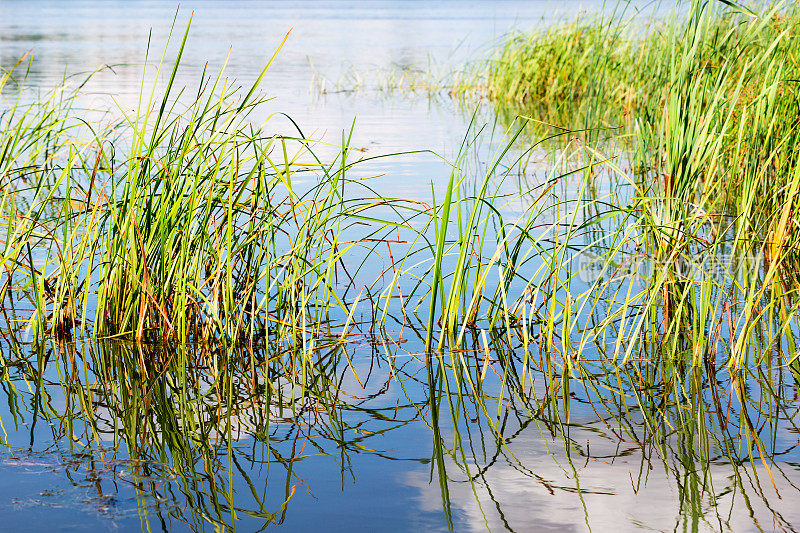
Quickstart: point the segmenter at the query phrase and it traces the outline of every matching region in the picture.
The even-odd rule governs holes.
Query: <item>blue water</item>
[[[763,462],[739,425],[741,408],[726,370],[717,371],[729,425],[721,424],[707,394],[695,419],[705,421],[690,443],[670,428],[693,421],[670,418],[655,437],[630,394],[623,401],[610,389],[589,390],[573,378],[570,421],[562,411],[535,410],[532,405],[487,402],[487,414],[468,402],[452,410],[442,398],[438,420],[446,453],[437,463],[427,375],[421,340],[406,330],[403,345],[354,347],[351,356],[362,386],[346,364],[336,368],[344,394],[330,415],[308,407],[296,418],[270,411],[270,424],[256,421],[267,412],[245,406],[233,419],[235,439],[223,442],[215,430],[198,440],[190,430],[178,431],[193,466],[177,462],[176,440],[147,450],[149,461],[134,460],[99,392],[88,401],[101,423],[92,428],[81,415],[75,389],[64,390],[67,374],[92,392],[98,375],[73,370],[52,355],[40,375],[36,354],[2,341],[3,371],[0,413],[3,443],[0,452],[0,529],[14,531],[201,531],[227,528],[250,532],[273,526],[291,530],[483,530],[499,531],[676,529],[715,530],[793,529],[799,524],[797,432],[792,422],[798,407],[795,381],[785,369],[768,380],[780,394],[764,394],[751,376],[747,411],[770,447]],[[26,91],[47,90],[68,77],[73,87],[97,70],[84,88],[91,94],[83,102],[95,110],[135,104],[142,79],[163,87],[166,74],[155,80],[155,68],[174,20],[175,33],[165,55],[169,63],[191,13],[192,27],[178,82],[192,87],[207,62],[213,72],[229,57],[225,73],[243,85],[252,80],[285,36],[290,33],[262,87],[274,98],[266,110],[288,112],[308,136],[335,141],[355,123],[352,143],[370,155],[422,149],[453,157],[469,127],[471,114],[443,94],[379,91],[388,73],[429,69],[445,74],[481,57],[509,31],[535,28],[602,7],[600,2],[466,1],[305,2],[294,8],[278,2],[182,2],[179,11],[173,2],[60,2],[0,1],[0,65],[7,69],[29,50],[34,55],[25,81]],[[418,153],[365,165],[363,175],[383,175],[376,181],[383,193],[424,200],[448,178],[448,164],[431,153]],[[488,134],[477,164],[484,163],[503,131]],[[487,395],[498,394],[497,360],[488,367]],[[599,383],[617,384],[618,375],[597,369]],[[153,416],[162,426],[169,420],[166,401]],[[493,126],[492,110],[481,106],[478,119]],[[439,465],[446,471],[446,495],[440,484]],[[78,343],[76,350],[91,360],[88,346]],[[632,3],[627,9],[653,9],[652,4]],[[537,394],[542,397],[544,379],[537,375]],[[489,425],[495,424],[504,438],[498,441]],[[755,461],[738,465],[751,451]],[[781,411],[771,423],[766,413]],[[150,66],[145,66],[148,38]]]

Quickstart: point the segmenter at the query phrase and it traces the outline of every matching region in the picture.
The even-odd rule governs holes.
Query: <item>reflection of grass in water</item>
[[[453,436],[440,454],[449,466],[446,484],[463,499],[469,491],[484,499],[475,504],[487,521],[497,526],[522,527],[527,513],[515,514],[515,506],[525,499],[504,494],[502,484],[511,483],[503,466],[513,467],[515,490],[534,495],[540,487],[543,493],[573,492],[575,505],[602,489],[620,496],[632,489],[634,495],[653,484],[660,488],[663,479],[677,495],[676,501],[661,497],[660,502],[674,502],[675,508],[666,514],[675,517],[678,524],[728,529],[771,521],[791,530],[794,515],[782,516],[790,507],[775,504],[797,491],[792,458],[796,453],[796,375],[779,371],[735,371],[679,364],[634,363],[621,366],[587,361],[571,370],[560,365],[535,371],[535,383],[522,392],[505,368],[497,368],[497,379],[486,380],[487,388],[478,396],[458,386],[452,363],[443,363],[434,375],[456,382],[456,388],[436,403],[452,416]],[[556,464],[548,466],[549,459],[529,455],[531,443],[520,436],[532,432],[537,425],[543,442]],[[586,524],[594,525],[610,518],[598,509],[611,503],[588,499],[584,506]],[[647,527],[673,527],[658,523],[658,512],[651,517],[645,505],[630,517]],[[486,433],[476,430],[474,420],[485,416]],[[599,469],[611,476],[600,485],[593,471]],[[506,386],[515,392],[509,397],[497,396],[496,391]],[[523,357],[518,353],[507,363],[520,365]],[[481,355],[476,356],[473,366],[479,372]],[[730,515],[733,503],[744,508]],[[496,357],[494,363],[503,366],[503,358]],[[540,512],[547,518],[549,509],[545,506]],[[621,461],[616,470],[607,466]]]
[[[381,435],[405,426],[416,417],[417,410],[398,403],[380,407],[368,401],[385,393],[385,386],[370,385],[366,390],[353,381],[354,391],[342,387],[344,378],[353,379],[340,347],[315,353],[313,373],[303,385],[300,369],[292,367],[291,358],[259,352],[255,382],[239,361],[243,353],[218,353],[219,361],[228,371],[215,375],[209,354],[186,347],[176,350],[106,341],[98,345],[54,343],[34,355],[39,360],[20,365],[6,375],[5,383],[15,424],[39,424],[52,428],[54,438],[70,443],[83,457],[101,457],[106,471],[96,473],[129,485],[139,500],[146,523],[173,519],[203,530],[203,524],[232,525],[237,519],[257,523],[282,523],[287,505],[297,490],[313,492],[314,487],[304,479],[310,474],[304,460],[317,455],[329,455],[341,465],[342,484],[349,475],[354,455],[373,453],[392,458],[393,451],[382,451]],[[16,387],[26,379],[36,385],[32,393]],[[142,356],[148,366],[147,377],[137,365]],[[275,491],[278,486],[284,488],[280,498]],[[264,484],[268,472],[271,483]]]
[[[170,349],[123,343],[53,343],[27,363],[8,369],[4,383],[18,425],[30,424],[35,417],[83,457],[102,457],[106,475],[133,487],[147,522],[178,520],[202,530],[202,524],[281,523],[292,510],[291,497],[298,491],[314,491],[315,476],[305,460],[319,453],[340,464],[343,479],[359,479],[359,456],[366,454],[418,463],[407,449],[387,440],[396,431],[425,423],[433,434],[432,464],[447,514],[453,504],[463,508],[464,501],[450,502],[451,494],[463,498],[466,485],[491,522],[495,507],[512,521],[515,515],[500,485],[503,465],[514,465],[521,479],[578,501],[598,491],[593,471],[615,457],[623,462],[604,486],[621,491],[614,483],[620,475],[638,491],[664,477],[677,493],[674,512],[688,525],[694,520],[727,522],[727,511],[715,503],[732,492],[745,499],[759,521],[772,498],[774,477],[784,499],[792,500],[779,462],[793,459],[796,406],[792,394],[797,385],[792,374],[717,369],[680,364],[632,363],[620,366],[587,360],[568,368],[555,359],[532,362],[529,386],[522,390],[516,375],[525,358],[519,341],[511,348],[503,336],[488,336],[489,352],[480,349],[446,353],[440,358],[407,358],[402,350],[384,343],[385,354],[343,346],[315,352],[313,371],[304,386],[288,355],[257,353],[256,382],[240,361],[247,351],[215,354],[227,373],[215,374],[208,353],[187,348]],[[542,455],[528,456],[522,434],[543,442]],[[480,389],[471,391],[458,363],[463,360]],[[147,377],[136,370],[142,349],[149,366]],[[355,380],[354,368],[380,368]],[[710,475],[723,467],[731,471],[722,479]],[[31,392],[18,387],[23,378],[34,386]],[[591,525],[593,505],[587,502],[587,520]]]

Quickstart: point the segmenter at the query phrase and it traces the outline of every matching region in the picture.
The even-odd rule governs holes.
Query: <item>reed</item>
[[[346,312],[339,278],[359,274],[346,271],[341,257],[359,255],[355,249],[380,239],[378,235],[404,226],[404,213],[418,213],[418,202],[377,197],[368,186],[347,176],[354,163],[345,137],[334,160],[323,163],[315,154],[317,143],[303,137],[299,129],[288,133],[273,132],[270,120],[259,126],[249,118],[264,100],[257,88],[269,65],[249,90],[232,88],[222,72],[200,79],[197,94],[181,99],[180,113],[171,92],[185,42],[185,33],[160,102],[153,91],[140,95],[142,106],[131,114],[120,108],[121,118],[107,129],[89,129],[89,138],[76,137],[68,125],[81,121],[64,102],[51,99],[15,106],[6,114],[4,170],[5,189],[4,295],[29,298],[35,310],[27,322],[35,338],[50,333],[62,336],[75,334],[109,338],[130,338],[142,342],[205,342],[254,345],[266,338],[282,339],[303,352],[314,337],[332,335],[324,328],[336,306]],[[391,220],[372,214],[388,210],[396,214]]]
[[[0,77],[0,181],[2,342],[7,343],[1,365],[14,421],[42,417],[72,445],[96,454],[101,441],[126,452],[143,503],[162,497],[152,471],[166,468],[188,501],[176,520],[227,528],[244,516],[280,524],[301,481],[300,467],[311,454],[336,455],[343,481],[356,454],[377,454],[369,442],[413,422],[427,424],[431,434],[430,477],[438,480],[446,524],[455,527],[451,498],[457,484],[469,485],[477,497],[487,463],[502,455],[513,463],[515,430],[534,425],[565,449],[564,469],[574,473],[576,494],[583,495],[573,457],[595,459],[572,435],[577,411],[591,409],[618,443],[633,443],[645,469],[658,456],[666,472],[686,479],[680,511],[686,523],[696,523],[717,492],[702,472],[723,460],[736,468],[728,490],[745,494],[739,465],[762,465],[774,484],[769,457],[779,450],[778,426],[794,426],[790,390],[797,387],[797,199],[800,177],[796,145],[796,10],[780,5],[761,13],[694,3],[687,14],[638,26],[618,13],[511,39],[490,63],[478,89],[512,117],[494,154],[476,170],[470,161],[486,133],[475,116],[447,175],[426,199],[396,198],[352,172],[362,164],[393,161],[392,154],[368,158],[350,148],[351,130],[336,144],[307,138],[293,121],[258,115],[265,99],[259,88],[271,61],[252,86],[237,89],[223,73],[203,73],[195,91],[175,86],[188,27],[172,62],[160,61],[168,82],[163,91],[142,86],[138,108],[111,110],[112,121],[90,122],[74,104],[81,96],[61,88],[33,100]],[[263,464],[280,464],[284,490],[270,500],[257,490],[239,461],[251,437],[265,454]],[[391,385],[404,401],[373,406]],[[34,389],[32,401],[19,401],[21,381]],[[245,507],[240,496],[245,484],[252,496]],[[544,153],[544,171],[530,167]]]

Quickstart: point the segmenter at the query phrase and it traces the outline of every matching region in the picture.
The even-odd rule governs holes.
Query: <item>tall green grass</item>
[[[294,447],[301,434],[318,450],[336,446],[344,477],[351,453],[373,453],[364,441],[417,419],[432,430],[431,475],[439,480],[444,512],[451,527],[450,487],[456,475],[474,484],[475,447],[463,429],[478,421],[498,454],[510,454],[509,417],[537,424],[563,442],[572,471],[574,401],[586,402],[626,440],[688,480],[685,511],[696,519],[710,486],[700,472],[714,460],[768,465],[778,424],[790,419],[784,380],[776,384],[769,373],[776,367],[796,381],[797,285],[797,196],[800,180],[796,143],[795,10],[779,6],[761,14],[694,3],[686,18],[650,21],[647,32],[616,15],[513,38],[489,65],[482,90],[515,117],[502,142],[477,173],[469,161],[484,133],[474,122],[445,177],[433,184],[430,198],[399,198],[352,172],[367,161],[354,155],[347,131],[336,145],[306,138],[298,125],[277,115],[262,120],[261,74],[253,85],[239,90],[223,74],[204,74],[192,91],[176,86],[186,33],[172,62],[161,61],[168,85],[142,89],[137,109],[112,109],[113,123],[91,123],[73,103],[79,95],[59,89],[31,102],[0,78],[4,106],[0,121],[1,302],[8,353],[3,359],[5,381],[13,370],[36,389],[35,406],[73,445],[91,448],[109,437],[128,450],[137,477],[148,480],[147,464],[169,465],[187,495],[208,494],[210,499],[190,503],[192,519],[228,528],[239,512],[280,523],[299,479],[294,464],[305,456]],[[258,439],[286,472],[286,489],[272,506],[254,490],[251,508],[242,508],[232,488],[240,436]],[[374,363],[387,373],[376,398],[393,382],[409,401],[361,413],[386,425],[365,434],[342,415],[342,405],[368,388]],[[543,172],[531,175],[528,163],[559,141],[576,150],[578,158],[547,159]],[[295,440],[290,458],[270,447],[275,425],[291,425]],[[49,401],[45,379],[55,366],[64,403]],[[373,358],[365,375],[352,347],[368,346]],[[745,380],[761,388],[754,412],[746,389]],[[757,429],[749,413],[761,413],[769,424]],[[138,484],[143,500],[158,487]]]
[[[3,117],[2,302],[8,334],[19,346],[26,339],[91,337],[133,341],[142,345],[201,346],[215,378],[232,364],[242,364],[256,388],[259,349],[287,355],[304,388],[316,376],[316,350],[365,338],[377,343],[397,343],[407,330],[418,336],[430,372],[447,358],[457,386],[478,395],[486,371],[475,375],[459,350],[477,341],[482,353],[490,353],[487,338],[504,340],[501,396],[532,387],[534,361],[563,364],[567,372],[581,372],[583,359],[595,355],[617,364],[639,361],[728,364],[737,368],[768,360],[776,347],[795,358],[796,288],[792,275],[798,171],[793,148],[791,63],[779,59],[792,51],[793,11],[779,7],[762,14],[716,10],[696,2],[685,21],[655,22],[652,36],[634,41],[621,18],[549,30],[528,40],[513,39],[500,55],[518,53],[519,64],[501,58],[490,65],[494,99],[521,68],[567,57],[581,84],[566,90],[564,72],[536,69],[517,77],[509,98],[530,110],[556,114],[572,109],[580,124],[562,126],[531,144],[526,136],[534,117],[515,122],[479,175],[467,163],[482,133],[480,127],[469,131],[444,183],[434,184],[430,199],[403,199],[376,191],[368,180],[352,177],[353,166],[367,163],[353,157],[347,132],[329,160],[331,146],[306,138],[297,125],[274,116],[256,120],[264,99],[259,88],[269,63],[252,86],[237,90],[222,73],[203,75],[194,91],[175,87],[186,33],[167,72],[167,87],[142,88],[139,108],[113,110],[111,126],[87,123],[62,90],[30,103],[11,101]],[[526,161],[551,141],[578,143],[581,158],[528,179]],[[652,83],[623,108],[615,108],[613,83]],[[617,142],[604,143],[596,136],[616,116],[632,131]],[[228,362],[221,354],[242,349],[251,355]],[[743,96],[754,78],[761,82],[750,100]],[[138,365],[146,373],[150,364],[141,350]],[[648,76],[636,74],[658,59]]]
[[[581,20],[522,35],[513,35],[486,64],[480,79],[462,88],[471,90],[476,83],[505,113],[522,114],[552,127],[587,130],[581,135],[591,144],[610,137],[632,166],[645,195],[663,195],[667,203],[698,205],[709,213],[722,212],[735,216],[748,237],[766,238],[774,231],[796,162],[795,133],[799,115],[797,104],[798,14],[792,3],[779,3],[760,12],[726,3],[693,2],[688,11],[657,18],[628,17],[622,8],[615,13],[588,16]]]
[[[543,330],[578,339],[578,357],[592,338],[613,338],[611,357],[627,359],[638,352],[681,359],[687,351],[695,363],[716,358],[722,336],[730,346],[726,361],[738,366],[764,358],[764,347],[776,342],[794,358],[797,228],[796,197],[798,164],[795,134],[800,116],[797,105],[798,12],[792,3],[778,3],[759,12],[732,4],[693,3],[685,11],[658,18],[629,17],[622,9],[522,35],[515,35],[485,64],[481,78],[457,87],[462,91],[480,90],[510,122],[522,116],[538,139],[553,131],[577,143],[586,172],[584,209],[618,222],[590,232],[595,242],[586,242],[607,282],[576,292],[567,280],[563,296],[548,290],[543,298],[560,317]],[[647,263],[647,276],[632,276],[628,284],[609,281],[630,262]],[[609,314],[590,327],[586,310],[605,309]],[[611,188],[605,197],[598,196],[598,168]],[[562,350],[571,351],[571,343],[563,343]],[[726,334],[720,333],[723,322],[728,324]],[[529,290],[545,289],[532,283]],[[757,340],[765,332],[770,340]]]
[[[383,198],[348,174],[354,163],[345,136],[336,157],[324,163],[315,153],[317,142],[305,138],[291,120],[282,124],[285,134],[273,128],[274,117],[259,125],[252,116],[265,100],[258,88],[269,63],[250,89],[233,88],[222,72],[199,79],[196,94],[173,88],[186,37],[185,33],[162,94],[143,88],[139,106],[131,113],[120,107],[116,123],[102,130],[95,125],[78,128],[83,118],[55,96],[29,104],[15,103],[4,116],[4,222],[3,263],[6,273],[3,297],[28,298],[34,311],[26,322],[36,338],[47,333],[135,339],[140,342],[204,342],[254,345],[271,336],[306,352],[315,336],[331,336],[330,330],[322,331],[334,307],[346,314],[342,278],[359,274],[344,267],[342,258],[358,247],[368,247],[383,234],[404,226],[404,213],[416,214],[419,202]],[[387,210],[395,215],[389,221],[374,213]]]

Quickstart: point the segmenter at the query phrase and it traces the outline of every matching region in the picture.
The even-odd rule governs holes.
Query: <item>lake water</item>
[[[475,404],[448,401],[443,385],[459,387],[446,378],[426,376],[420,340],[411,335],[407,345],[354,345],[351,365],[330,371],[345,394],[327,403],[323,386],[316,404],[295,405],[290,386],[277,407],[244,404],[226,429],[233,438],[221,439],[214,398],[200,398],[196,427],[176,424],[169,397],[184,390],[167,374],[146,385],[139,375],[118,377],[123,390],[103,391],[101,370],[89,364],[86,370],[53,361],[94,360],[98,352],[114,357],[138,357],[136,346],[81,343],[37,353],[4,339],[0,455],[0,529],[12,531],[208,531],[217,529],[364,530],[544,531],[549,530],[795,530],[800,524],[798,434],[793,422],[798,406],[794,373],[777,370],[767,376],[733,374],[722,368],[699,376],[699,391],[689,375],[657,410],[671,405],[676,413],[655,424],[631,385],[621,395],[606,386],[631,381],[642,365],[619,372],[591,363],[592,380],[572,380],[571,411],[494,401],[499,416],[483,416]],[[294,7],[275,2],[167,2],[144,1],[64,2],[0,0],[0,65],[7,69],[29,50],[34,54],[25,82],[28,91],[52,88],[67,76],[73,86],[98,69],[87,84],[87,105],[98,108],[135,105],[143,74],[151,82],[156,68],[143,66],[149,37],[151,59],[160,57],[175,19],[167,60],[171,59],[191,14],[193,20],[177,84],[195,86],[206,63],[213,73],[227,60],[226,74],[244,85],[253,80],[288,32],[289,36],[262,86],[271,100],[264,112],[286,112],[309,136],[337,142],[355,122],[351,144],[369,155],[425,150],[453,158],[467,131],[476,102],[463,106],[443,94],[380,91],[389,74],[429,69],[444,75],[482,57],[510,31],[537,28],[602,8],[603,2],[491,1],[306,1]],[[359,172],[384,175],[377,182],[385,194],[425,200],[447,180],[448,164],[427,151],[367,165]],[[151,442],[144,451],[116,425],[130,419],[153,419]],[[494,131],[492,109],[480,106],[477,121],[488,124],[484,149],[475,156],[480,165],[503,133]],[[487,396],[502,395],[494,364],[488,367]],[[127,404],[125,387],[142,387],[145,405]],[[749,436],[758,433],[771,447],[763,451]],[[89,405],[96,419],[81,416],[81,405]],[[194,390],[200,394],[211,386],[199,379]],[[653,9],[648,3],[633,4],[627,10]],[[277,116],[276,128],[290,127]],[[696,415],[680,414],[693,405]],[[155,82],[164,86],[168,72]]]

